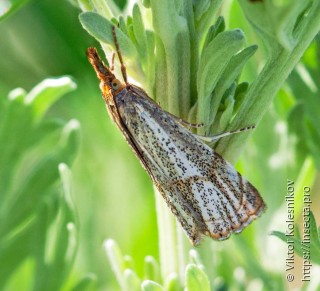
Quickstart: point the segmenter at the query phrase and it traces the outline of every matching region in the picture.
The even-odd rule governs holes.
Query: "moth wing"
[[[182,227],[185,233],[191,242],[195,246],[200,243],[203,232],[206,228],[201,217],[194,210],[193,206],[187,201],[184,198],[179,191],[175,188],[174,184],[169,183],[165,185],[156,185],[157,189],[164,199],[173,214]]]
[[[223,198],[224,204],[231,205],[230,213],[234,210],[236,216],[232,216],[231,225],[233,232],[240,232],[253,220],[262,214],[265,210],[266,206],[262,198],[256,188],[249,182],[228,162],[215,152],[214,155],[213,171],[212,173],[213,179],[218,187],[219,191],[224,194]]]
[[[261,213],[265,209],[265,205],[257,190],[235,170],[235,168],[209,147],[182,126],[148,97],[141,88],[131,87],[131,93],[123,97],[118,108],[122,131],[126,139],[131,146],[179,222],[194,245],[199,243],[202,235],[208,235],[215,239],[221,240],[229,237],[232,232],[239,232]]]
[[[212,156],[207,158],[212,161],[210,174],[206,176],[196,175],[183,179],[173,180],[168,183],[163,183],[165,188],[166,197],[173,197],[170,204],[175,206],[178,205],[177,209],[172,212],[178,211],[177,218],[191,241],[195,246],[199,243],[202,235],[207,235],[217,240],[222,240],[226,239],[233,233],[239,233],[265,210],[265,205],[256,188],[237,172],[233,166],[212,150]]]

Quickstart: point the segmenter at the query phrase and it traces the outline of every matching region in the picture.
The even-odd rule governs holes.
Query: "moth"
[[[109,115],[116,124],[151,178],[154,184],[181,225],[193,245],[198,245],[203,235],[207,235],[217,240],[227,239],[233,233],[239,233],[265,210],[266,206],[263,200],[254,186],[238,173],[233,166],[201,140],[213,141],[230,134],[239,132],[245,129],[225,133],[212,137],[201,137],[190,132],[184,125],[184,121],[165,111],[155,102],[151,99],[143,89],[132,84],[128,83],[126,70],[119,47],[114,26],[112,32],[120,64],[124,82],[120,81],[113,73],[113,64],[109,67],[105,65],[94,48],[87,48],[87,56],[100,81],[100,87]]]

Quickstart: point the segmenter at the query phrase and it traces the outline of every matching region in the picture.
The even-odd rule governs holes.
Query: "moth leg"
[[[255,126],[249,126],[236,130],[234,130],[226,132],[216,135],[207,137],[208,136],[203,136],[195,134],[193,134],[193,135],[202,140],[206,142],[212,143],[215,142],[221,138],[224,137],[234,134],[246,131],[251,130],[255,128]]]
[[[200,128],[204,126],[204,124],[203,123],[199,124],[194,123],[190,123],[182,119],[176,117],[178,122],[186,126],[193,128]]]
[[[167,113],[172,117],[178,122],[184,125],[185,126],[193,128],[199,128],[204,126],[204,124],[203,123],[199,124],[191,123],[180,118],[174,115],[169,112],[166,111],[166,113]]]

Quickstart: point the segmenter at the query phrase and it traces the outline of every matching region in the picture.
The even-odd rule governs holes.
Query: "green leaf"
[[[33,118],[32,111],[24,104],[25,93],[22,89],[14,92],[9,93],[9,98],[5,102],[5,107],[0,116],[0,149],[1,153],[0,158],[0,183],[2,190],[2,195],[4,195],[10,186],[10,181],[12,181],[12,177],[15,173],[16,167],[24,153],[25,150],[29,148],[30,144],[30,136],[32,135],[33,123]],[[4,197],[3,197],[0,209],[6,205]],[[17,136],[19,136],[19,143],[17,143]]]
[[[242,103],[244,99],[249,86],[249,84],[248,82],[244,82],[239,84],[238,85],[236,89],[235,95],[235,99],[234,112],[236,114]]]
[[[73,291],[92,291],[97,290],[97,277],[95,274],[91,274],[91,273],[86,275],[70,290]]]
[[[126,284],[124,276],[125,266],[125,264],[123,256],[121,251],[119,247],[114,240],[110,239],[109,239],[104,242],[104,247],[110,263],[113,271],[119,284],[122,289],[122,290],[126,290]]]
[[[210,116],[210,120],[214,121],[216,112],[217,112],[220,103],[225,92],[239,76],[244,66],[253,55],[256,51],[258,47],[256,46],[251,46],[244,49],[232,57],[227,65],[220,78],[214,90],[214,97],[211,103],[211,108],[212,108]],[[213,134],[215,132],[210,132]]]
[[[189,252],[189,257],[190,263],[200,266],[202,265],[202,264],[199,254],[195,249],[191,249]]]
[[[19,183],[10,194],[14,199],[8,200],[8,203],[4,204],[1,210],[1,215],[3,218],[10,214],[12,211],[16,214],[0,227],[0,233],[4,236],[32,218],[38,207],[40,202],[44,201],[51,192],[47,190],[59,179],[58,166],[61,162],[70,162],[77,151],[79,140],[79,123],[76,121],[71,121],[62,129],[60,142],[56,146],[55,150],[44,154],[38,162],[30,165],[25,170],[26,172],[23,178],[18,179]],[[20,152],[22,154],[26,154],[21,147]]]
[[[175,273],[171,273],[165,280],[165,290],[168,291],[179,291],[183,290],[183,286],[182,288],[181,283],[177,274]]]
[[[198,0],[193,2],[196,2],[194,3],[195,9],[194,7],[195,13],[194,11],[195,19],[195,20],[199,21],[204,13],[210,8],[211,1],[209,0],[204,0],[200,1]]]
[[[269,51],[276,54],[281,45],[285,50],[290,51],[299,43],[299,39],[302,35],[304,30],[308,27],[309,17],[313,17],[310,14],[311,9],[318,9],[316,1],[311,0],[303,1],[295,0],[288,3],[284,2],[280,3],[269,1],[254,1],[240,0],[240,4],[253,28],[259,33],[265,43],[268,47]]]
[[[267,46],[271,46],[272,42],[277,43],[274,33],[274,28],[272,24],[272,21],[268,12],[265,1],[257,1],[239,0],[240,4],[248,20],[253,27],[260,36]]]
[[[278,22],[274,23],[275,27],[276,35],[279,42],[282,46],[288,50],[292,50],[297,43],[299,34],[301,33],[301,29],[304,24],[305,18],[304,14],[306,14],[311,6],[313,1],[311,0],[304,1],[300,1],[294,0],[296,1],[290,1],[290,3],[286,3],[283,5],[279,5],[276,10],[277,13],[274,14],[274,19]]]
[[[235,101],[234,100],[234,94],[236,87],[235,83],[234,86],[231,87],[226,98],[225,103],[224,101],[225,108],[219,120],[219,130],[214,132],[223,132],[229,123],[233,115],[234,105]]]
[[[212,97],[212,93],[229,62],[234,55],[241,50],[244,43],[244,34],[239,30],[234,30],[232,31],[226,31],[218,34],[202,52],[198,72],[198,80],[197,84],[198,92],[198,122],[203,123],[208,127],[210,124],[210,113],[212,109],[208,106]]]
[[[19,266],[29,255],[29,247],[22,247],[21,242],[24,242],[24,246],[26,246],[33,241],[31,240],[33,233],[37,231],[35,224],[24,227],[14,236],[9,239],[5,239],[1,236],[0,243],[0,289],[5,290],[4,288],[8,280],[14,273]]]
[[[61,289],[74,261],[78,243],[77,231],[78,225],[73,204],[71,200],[71,190],[70,171],[65,164],[60,164],[59,168],[63,191],[60,197],[55,197],[58,204],[58,212],[54,211],[52,203],[45,203],[40,212],[37,223],[39,231],[39,234],[35,236],[35,245],[33,251],[36,258],[36,271],[34,284],[36,289],[41,290],[45,288],[47,290],[56,290]],[[44,246],[39,250],[36,246]],[[56,275],[53,277],[49,275],[54,274]]]
[[[165,291],[165,289],[159,284],[155,282],[148,280],[146,280],[142,283],[141,288],[144,291]]]
[[[0,182],[1,190],[0,220],[6,222],[0,224],[0,289],[13,277],[18,266],[24,263],[27,257],[34,262],[35,268],[30,269],[30,273],[34,280],[34,291],[40,286],[39,290],[59,290],[69,273],[73,261],[76,248],[76,231],[77,225],[74,216],[75,211],[70,202],[70,182],[65,169],[62,176],[65,196],[59,197],[57,183],[60,179],[58,168],[59,164],[63,162],[71,163],[72,159],[77,151],[79,124],[76,120],[64,125],[63,121],[49,120],[42,118],[46,110],[63,94],[74,88],[75,84],[67,76],[53,80],[48,78],[38,85],[28,94],[22,89],[17,89],[10,92],[8,98],[4,103],[0,117],[2,129],[0,133],[1,151],[5,156],[0,155],[0,169],[5,175],[0,177],[5,183]],[[58,237],[57,243],[50,247],[50,238],[55,235]],[[58,213],[60,220],[60,226],[58,222]],[[66,168],[66,164],[59,167]],[[54,254],[58,255],[54,260]],[[50,279],[54,281],[51,285]]]
[[[147,51],[148,61],[148,66],[146,70],[146,76],[149,81],[148,83],[150,88],[149,89],[148,91],[152,92],[152,88],[154,88],[155,84],[155,73],[156,69],[155,62],[156,61],[154,52],[155,48],[155,37],[153,32],[149,31],[146,32],[147,40],[147,47],[148,53]]]
[[[116,49],[114,43],[114,39],[112,33],[112,28],[114,24],[102,16],[97,13],[93,12],[85,12],[80,14],[79,18],[82,25],[88,32],[90,34],[95,38],[103,43],[108,44],[112,46],[115,51]],[[119,44],[121,51],[123,55],[130,58],[134,58],[138,55],[136,50],[130,39],[119,29],[115,26],[117,40]]]
[[[205,39],[204,46],[203,44],[203,49],[207,47],[208,45],[217,35],[225,30],[225,22],[223,17],[221,16],[219,16],[215,24],[210,27]]]
[[[156,41],[156,47],[157,57],[156,62],[157,70],[155,95],[156,99],[162,106],[166,106],[168,111],[181,117],[186,117],[189,111],[190,97],[189,91],[190,89],[190,59],[191,55],[190,46],[190,33],[187,19],[179,15],[178,10],[180,6],[169,0],[159,1],[151,0],[153,26],[157,36]],[[189,7],[189,3],[185,4]],[[177,80],[180,80],[178,84]]]
[[[119,20],[118,24],[119,22],[119,27],[122,32],[126,35],[128,35],[127,27],[126,24],[125,20],[123,16],[121,16],[120,15]]]
[[[141,12],[139,8],[138,4],[135,4],[133,8],[132,16],[133,26],[133,30],[138,46],[138,51],[143,58],[144,59],[146,59],[147,47],[147,43],[146,32],[142,18]]]
[[[301,58],[302,55],[320,29],[320,2],[314,1],[312,6],[305,16],[304,24],[299,34],[296,46],[291,50],[287,50],[280,45],[274,38],[271,40],[266,40],[269,44],[271,53],[267,62],[257,78],[249,88],[245,98],[236,116],[229,125],[228,130],[239,128],[252,124],[257,124],[261,119],[267,110],[275,95],[290,73]],[[249,134],[242,134],[227,137],[220,141],[216,149],[223,156],[229,161],[234,161],[236,157],[240,154],[243,149],[245,140],[248,138]],[[250,5],[260,5],[260,2],[240,1]],[[252,13],[251,17],[259,15]]]
[[[161,283],[160,268],[158,262],[152,256],[148,256],[145,258],[144,271],[144,277],[149,280]]]
[[[215,16],[218,12],[221,5],[223,1],[222,0],[210,1],[210,5],[207,10],[206,8],[206,4],[207,0],[204,1],[200,0],[196,0],[195,19],[196,33],[200,40],[206,34],[209,28],[213,23]]]
[[[215,87],[217,81],[220,76],[230,60],[235,54],[241,50],[244,43],[244,35],[241,30],[235,30],[231,31],[226,31],[219,34],[215,37],[203,51],[200,59],[198,83],[199,100],[201,96],[208,96],[212,92]],[[213,79],[215,81],[210,81]]]
[[[127,288],[127,290],[138,291],[140,291],[141,281],[140,279],[134,271],[130,269],[126,269],[124,272],[124,278]]]
[[[151,6],[150,1],[151,0],[142,0],[142,4],[143,4],[145,8],[150,8],[150,4]]]
[[[75,206],[72,200],[72,194],[73,190],[71,178],[71,172],[67,165],[62,162],[59,167],[60,178],[62,182],[62,195],[60,199],[60,225],[58,225],[59,229],[57,238],[55,263],[60,269],[63,264],[69,269],[72,265],[76,255],[78,237],[77,230],[79,227],[79,223],[76,214]],[[65,243],[61,238],[61,234],[63,235],[62,237],[65,238]]]
[[[76,85],[71,78],[67,77],[59,77],[61,78],[50,79],[46,79],[33,88],[30,92],[26,95],[25,100],[26,105],[31,107],[33,111],[34,118],[38,121],[42,118],[50,106],[60,98],[67,93],[75,89]]]
[[[198,291],[196,290],[203,291],[210,291],[210,283],[208,278],[206,274],[197,266],[193,264],[189,264],[186,268],[186,290],[189,291]]]

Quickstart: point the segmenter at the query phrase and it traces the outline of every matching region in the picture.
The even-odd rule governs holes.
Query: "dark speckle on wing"
[[[139,88],[132,91],[125,89],[116,96],[116,103],[121,118],[130,134],[132,141],[137,148],[147,170],[153,179],[156,186],[183,227],[188,236],[194,244],[198,244],[203,234],[208,235],[216,239],[227,239],[232,232],[239,232],[264,210],[265,206],[263,201],[256,189],[247,181],[225,160],[181,125],[169,114],[148,98],[139,93]]]

